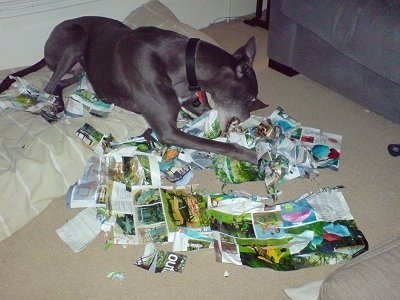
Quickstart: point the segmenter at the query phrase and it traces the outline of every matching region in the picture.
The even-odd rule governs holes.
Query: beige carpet
[[[280,272],[267,269],[256,269],[216,263],[213,250],[204,250],[188,253],[188,263],[182,274],[173,273],[151,274],[133,265],[134,261],[142,254],[143,246],[129,247],[114,246],[106,252],[102,250],[103,242],[100,236],[81,253],[75,254],[58,238],[55,230],[77,214],[79,210],[65,208],[64,198],[56,200],[38,217],[11,237],[0,243],[0,299],[286,299],[283,288],[299,285],[311,280],[322,279],[339,266],[312,268],[289,272]],[[357,223],[372,247],[400,232],[399,174],[400,158],[392,158],[387,152],[387,143],[400,143],[400,126],[366,110],[362,107],[300,75],[289,78],[267,68],[267,31],[257,27],[251,27],[240,22],[230,22],[211,26],[203,30],[214,38],[229,51],[233,51],[254,34],[257,38],[258,50],[255,68],[258,74],[259,86],[259,98],[271,106],[256,113],[267,116],[279,105],[287,112],[305,125],[344,135],[340,171],[321,171],[320,176],[313,180],[299,179],[282,184],[279,188],[284,191],[279,201],[290,200],[302,193],[329,185],[344,184],[344,194]],[[212,172],[206,171],[206,176],[197,174],[194,181],[213,191],[219,191],[221,185],[215,179]],[[262,194],[264,190],[263,183],[259,182],[234,187]],[[111,271],[123,271],[126,277],[124,281],[106,279],[105,274]],[[224,278],[224,271],[229,271],[229,277]]]

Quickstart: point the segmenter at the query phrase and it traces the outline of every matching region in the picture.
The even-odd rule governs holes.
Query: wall
[[[24,15],[18,16],[18,10],[9,15],[5,9],[8,1],[0,1],[0,42],[1,40],[0,70],[15,67],[30,65],[40,60],[43,55],[43,45],[54,26],[63,20],[84,15],[100,15],[122,20],[134,9],[148,1],[146,0],[94,0],[90,2],[82,0],[68,0],[62,1],[65,5],[74,4],[71,6],[56,9],[53,2],[52,6],[42,6],[42,12],[34,11],[34,8],[21,11]],[[201,28],[206,27],[216,19],[231,16],[242,16],[255,12],[256,4],[256,0],[159,0],[169,7],[180,20],[196,28]]]

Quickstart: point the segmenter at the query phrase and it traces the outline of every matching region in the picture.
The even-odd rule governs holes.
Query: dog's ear
[[[252,67],[254,60],[256,52],[256,41],[254,36],[248,40],[246,44],[235,51],[233,55],[235,59],[236,64],[235,65],[235,70],[237,78],[242,78],[245,74],[246,76]]]

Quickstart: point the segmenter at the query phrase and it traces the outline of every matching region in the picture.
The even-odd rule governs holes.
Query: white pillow
[[[318,280],[320,281],[316,281],[310,282],[301,286],[293,288],[288,288],[284,289],[284,291],[289,298],[293,300],[317,300],[319,295],[319,291],[323,280]]]
[[[156,0],[152,0],[139,7],[133,11],[124,19],[123,23],[133,29],[143,26],[152,26],[157,27],[162,29],[171,30],[186,36],[189,37],[199,38],[205,41],[209,42],[213,44],[218,45],[218,43],[206,34],[184,23],[181,23],[172,12],[171,10],[160,2]]]

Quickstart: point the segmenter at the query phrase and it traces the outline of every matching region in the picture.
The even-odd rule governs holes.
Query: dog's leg
[[[77,82],[79,78],[78,72],[73,74],[72,77],[62,80],[61,80],[63,76],[70,72],[76,64],[77,57],[72,57],[64,56],[53,73],[51,79],[47,85],[44,89],[44,91],[52,95],[56,96],[54,103],[54,109],[56,113],[60,113],[65,109],[63,97],[63,90],[64,88]]]
[[[53,74],[45,89],[45,91],[53,95],[58,85],[65,87],[77,81],[81,72],[83,71],[82,63],[82,59],[85,53],[88,42],[88,35],[84,28],[78,24],[62,23],[55,28],[46,42],[44,50],[46,63],[53,72]],[[72,73],[72,78],[67,79],[62,82],[62,78],[68,73]]]
[[[241,146],[237,144],[220,142],[197,137],[183,132],[177,128],[167,127],[169,128],[164,128],[160,131],[158,130],[154,130],[161,141],[166,144],[179,146],[185,148],[208,152],[216,153],[228,156],[240,160],[249,162],[257,165],[256,153]]]
[[[154,131],[161,142],[168,145],[175,145],[185,148],[208,152],[217,153],[256,164],[257,162],[256,153],[237,144],[220,142],[191,135],[184,132],[177,128],[176,120],[179,112],[180,106],[178,101],[164,101],[151,99],[147,99],[144,103],[142,108],[141,113]]]
[[[54,94],[59,85],[62,89],[63,88],[74,83],[78,81],[79,77],[78,72],[73,74],[72,77],[64,80],[60,80],[64,77],[63,76],[69,73],[77,63],[78,63],[79,59],[72,57],[64,56],[54,71],[50,80],[44,90],[48,93],[50,94]]]

